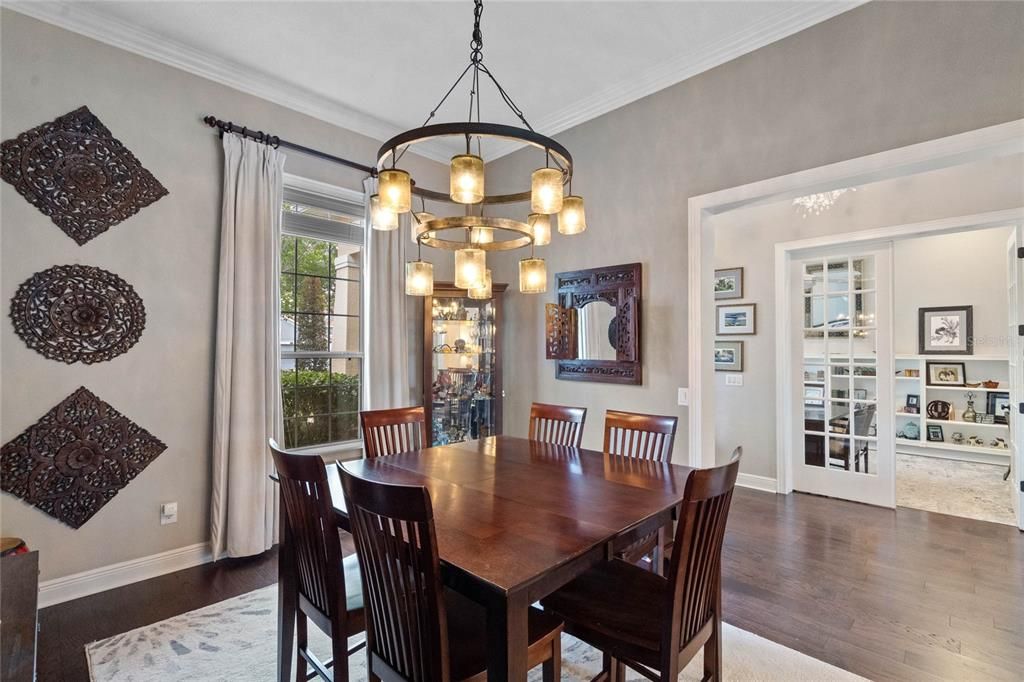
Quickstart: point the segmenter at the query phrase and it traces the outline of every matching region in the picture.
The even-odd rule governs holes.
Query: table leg
[[[297,597],[295,563],[289,528],[284,516],[284,501],[282,496],[280,503],[282,530],[282,539],[279,547],[278,566],[279,579],[278,584],[279,595],[278,604],[277,679],[281,682],[289,682],[292,678],[292,658],[294,643],[294,631],[296,619]]]
[[[524,598],[511,596],[503,600],[496,599],[488,608],[487,638],[488,680],[502,682],[514,681],[518,682],[526,680],[527,672],[528,626],[528,611],[529,605]]]

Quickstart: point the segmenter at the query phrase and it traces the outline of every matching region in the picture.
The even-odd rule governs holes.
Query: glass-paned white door
[[[892,382],[893,371],[891,289],[891,248],[803,255],[792,263],[800,284],[791,300],[791,318],[800,321],[801,333],[796,337],[801,345],[799,375],[792,384],[800,393],[791,404],[802,404],[801,435],[794,440],[793,483],[796,490],[888,507],[895,505]]]
[[[1018,223],[1007,243],[1008,292],[1008,310],[1009,366],[1010,410],[1007,416],[1010,427],[1009,441],[1010,451],[1010,479],[1013,483],[1011,494],[1018,527],[1024,530],[1024,467],[1024,416],[1021,412],[1021,406],[1024,401],[1024,339],[1020,334],[1024,319],[1024,261],[1018,255],[1018,249],[1024,245],[1024,228]]]

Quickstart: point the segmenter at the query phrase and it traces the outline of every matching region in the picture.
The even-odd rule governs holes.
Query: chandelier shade
[[[480,245],[493,243],[495,238],[493,229],[488,227],[477,227],[472,229],[471,238],[471,242],[476,245]]]
[[[485,273],[478,286],[472,287],[468,291],[468,297],[472,299],[481,300],[491,299],[492,295],[492,273],[490,269],[486,269]]]
[[[546,293],[547,278],[546,265],[544,259],[540,258],[533,257],[520,260],[519,267],[519,287],[521,293]]]
[[[470,154],[453,156],[450,165],[450,197],[452,201],[463,204],[476,204],[483,201],[485,194],[484,162],[481,157]]]
[[[528,217],[528,224],[530,225],[535,246],[545,246],[551,243],[551,225],[550,216],[546,214],[534,213],[530,213]]]
[[[571,195],[564,198],[562,210],[560,211],[558,219],[558,232],[565,235],[573,235],[583,233],[586,229],[586,224],[584,207],[584,203],[582,197]]]
[[[411,177],[409,173],[401,169],[393,168],[378,171],[378,193],[380,197],[380,205],[382,209],[398,214],[409,212],[411,208]]]
[[[429,296],[433,294],[433,267],[432,263],[420,260],[406,262],[406,275],[405,292],[408,295],[419,296]]]
[[[376,230],[384,231],[388,231],[397,229],[399,225],[398,214],[382,207],[379,194],[374,194],[370,198],[371,227]]]
[[[547,214],[559,213],[563,204],[563,176],[560,170],[552,168],[540,168],[533,172],[531,178],[531,211],[536,213]]]
[[[454,283],[456,287],[463,289],[469,289],[479,284],[482,279],[486,269],[485,251],[475,248],[464,248],[455,251],[455,274]]]

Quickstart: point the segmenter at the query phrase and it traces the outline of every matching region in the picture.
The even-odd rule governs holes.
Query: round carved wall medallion
[[[16,332],[28,346],[50,359],[59,360],[69,364],[79,361],[88,364],[109,360],[129,350],[139,339],[145,326],[145,309],[142,301],[131,285],[115,274],[96,267],[80,265],[54,266],[36,274],[21,284],[12,301],[10,314]]]

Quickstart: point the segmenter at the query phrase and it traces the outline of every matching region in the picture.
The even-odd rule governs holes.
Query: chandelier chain
[[[471,50],[470,61],[474,64],[478,64],[482,62],[482,48],[483,46],[482,33],[480,26],[483,8],[483,4],[482,0],[475,0],[474,7],[474,24],[471,43]]]

